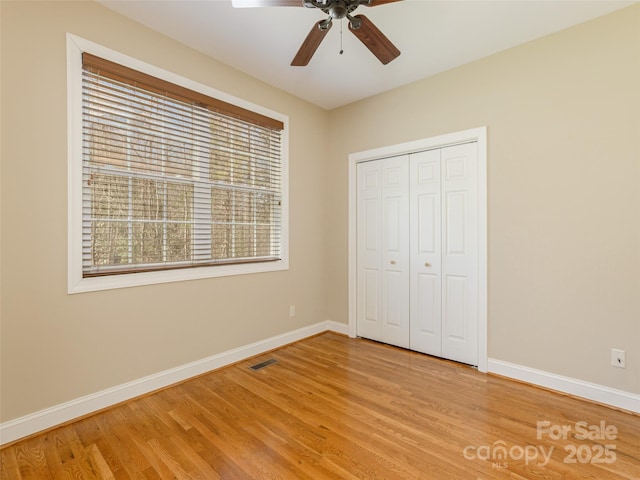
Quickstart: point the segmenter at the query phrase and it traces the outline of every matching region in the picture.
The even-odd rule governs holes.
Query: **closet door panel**
[[[357,165],[357,289],[356,326],[358,335],[375,340],[381,341],[382,337],[380,308],[381,302],[380,293],[382,280],[381,259],[382,248],[381,209],[381,194],[382,190],[381,171],[379,162],[368,162]]]
[[[364,308],[362,309],[364,316],[363,320],[374,326],[379,325],[380,319],[379,309],[380,301],[380,296],[379,292],[380,286],[380,280],[379,271],[376,269],[363,269],[363,291],[364,295],[362,301]]]
[[[382,182],[382,274],[381,319],[382,341],[405,348],[409,347],[409,240],[408,236],[409,220],[409,175],[408,160],[407,156],[402,156],[381,160]]]
[[[441,152],[442,180],[442,238],[443,242],[442,261],[442,357],[470,364],[477,364],[478,350],[477,346],[478,258],[478,215],[476,203],[477,193],[477,144],[473,143],[443,148]]]
[[[438,356],[441,354],[441,248],[440,151],[434,150],[410,155],[410,270],[410,349]]]
[[[465,342],[468,338],[468,326],[467,297],[468,279],[466,276],[446,275],[444,289],[446,293],[445,310],[447,321],[444,323],[445,327],[444,335],[446,339]]]
[[[404,279],[405,274],[402,267],[402,253],[403,235],[401,231],[401,226],[404,206],[402,196],[387,196],[384,200],[384,218],[383,222],[385,235],[384,241],[386,262],[383,263],[383,289],[382,306],[384,314],[383,332],[383,338],[390,343],[390,339],[401,334],[395,332],[403,327],[403,318],[406,314],[406,310],[401,301],[403,295]]]
[[[413,279],[417,282],[414,289],[417,295],[412,295],[415,299],[414,311],[416,314],[412,317],[411,342],[412,349],[435,355],[440,354],[440,300],[440,279],[438,275],[419,273]],[[423,335],[433,341],[433,347],[421,346],[420,339]]]

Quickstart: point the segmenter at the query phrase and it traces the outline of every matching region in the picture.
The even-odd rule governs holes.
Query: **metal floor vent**
[[[270,359],[265,361],[264,361],[249,367],[251,369],[255,371],[259,370],[273,364],[277,363],[277,359]]]

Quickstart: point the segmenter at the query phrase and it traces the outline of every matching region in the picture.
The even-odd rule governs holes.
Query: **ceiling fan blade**
[[[370,0],[368,4],[364,3],[363,5],[370,7],[378,6],[380,5],[397,2],[403,0]]]
[[[319,26],[327,21],[322,20],[315,23],[310,32],[302,44],[299,50],[293,60],[290,66],[306,66],[314,54],[331,27],[333,23],[329,23],[325,29],[321,29]]]
[[[361,21],[360,27],[356,29],[352,28],[351,23],[349,24],[349,28],[354,35],[385,65],[399,56],[401,52],[393,44],[368,18],[363,15],[356,15],[355,18]]]
[[[244,8],[263,7],[286,6],[303,7],[303,0],[232,0],[232,6],[235,8]]]

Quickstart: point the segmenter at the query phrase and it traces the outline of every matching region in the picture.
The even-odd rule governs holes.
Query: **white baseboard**
[[[347,324],[335,322],[335,321],[328,320],[324,322],[326,326],[326,330],[345,335],[349,335],[349,327]]]
[[[496,374],[554,390],[636,413],[640,413],[640,395],[600,385],[531,368],[524,366],[490,358],[488,362],[488,372]]]
[[[225,366],[326,331],[347,334],[348,325],[328,320],[279,335],[177,367],[154,374],[92,394],[0,424],[0,446],[22,438],[111,406]]]

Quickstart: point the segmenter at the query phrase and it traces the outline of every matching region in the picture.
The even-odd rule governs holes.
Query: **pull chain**
[[[342,55],[343,53],[343,27],[344,19],[341,19],[340,26],[340,49],[339,54]]]

